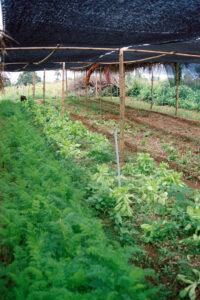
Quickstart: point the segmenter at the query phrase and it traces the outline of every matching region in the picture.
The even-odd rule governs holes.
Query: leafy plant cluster
[[[176,86],[170,86],[170,83],[167,81],[162,81],[160,84],[156,83],[154,87],[154,103],[157,105],[167,105],[175,107],[176,99]],[[200,104],[199,100],[200,96],[200,90],[198,89],[194,90],[186,85],[182,84],[179,87],[179,107],[190,110],[200,110]],[[146,81],[142,81],[137,79],[133,81],[131,86],[126,93],[127,96],[136,97],[139,99],[146,101],[150,103],[152,101],[151,96],[151,84]]]
[[[66,114],[65,118],[63,119],[59,112],[55,111],[55,108],[49,106],[48,108],[41,105],[33,105],[31,109],[35,112],[35,122],[38,124],[42,124],[43,128],[43,131],[51,144],[55,145],[57,149],[57,153],[61,153],[65,157],[71,157],[88,158],[91,160],[96,160],[100,162],[112,160],[111,148],[110,144],[106,137],[100,134],[90,132],[83,126],[82,122],[78,121],[72,121],[69,114]]]
[[[85,189],[87,182],[87,170],[76,163],[71,155],[66,157],[56,156],[52,150],[52,143],[49,147],[44,138],[40,133],[40,128],[34,127],[32,123],[33,115],[24,105],[7,102],[0,102],[0,120],[2,128],[0,143],[0,163],[1,173],[0,177],[1,195],[0,226],[0,245],[2,261],[0,271],[0,285],[1,299],[135,299],[155,299],[158,291],[145,277],[153,275],[152,271],[146,271],[128,264],[128,260],[132,254],[131,248],[121,248],[118,243],[109,241],[105,235],[100,221],[92,215],[92,211],[87,206],[85,200],[86,196]],[[62,120],[55,121],[55,126],[60,126]],[[60,133],[65,141],[66,135],[60,129]],[[78,152],[79,148],[74,142],[73,147]],[[47,115],[46,123],[50,122]],[[46,125],[45,135],[48,131]],[[116,210],[121,209],[119,205]]]
[[[46,135],[51,145],[58,144],[57,152],[62,154],[65,158],[75,158],[78,160],[88,157],[98,163],[97,167],[92,166],[90,170],[91,171],[90,180],[87,187],[87,193],[88,201],[99,213],[109,215],[112,220],[117,224],[116,227],[120,233],[122,226],[129,227],[129,237],[130,243],[132,240],[132,231],[130,227],[129,220],[133,214],[134,206],[141,206],[140,210],[153,210],[162,216],[171,212],[174,207],[170,195],[171,189],[175,188],[184,188],[184,184],[181,180],[182,174],[169,170],[169,166],[165,163],[161,163],[158,169],[153,159],[146,153],[139,153],[135,161],[125,164],[122,170],[122,187],[118,187],[116,173],[112,168],[105,164],[111,157],[111,149],[108,141],[104,136],[91,133],[83,126],[81,122],[72,122],[68,114],[63,120],[60,116],[59,112],[55,112],[52,107],[44,107],[38,105],[31,108],[36,115],[35,119],[38,124],[42,124]],[[93,148],[99,149],[99,152],[93,154]],[[170,154],[174,150],[169,147],[166,147]],[[184,216],[186,213],[187,205],[184,211]],[[123,235],[119,237],[123,242]],[[176,226],[173,227],[178,230]]]

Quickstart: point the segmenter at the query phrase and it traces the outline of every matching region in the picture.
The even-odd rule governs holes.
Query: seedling
[[[145,147],[146,145],[146,140],[144,138],[142,141],[142,146]]]
[[[148,137],[150,135],[150,131],[148,131],[143,134],[144,137]]]
[[[180,274],[178,274],[177,278],[181,281],[186,284],[188,284],[188,286],[179,293],[179,295],[181,298],[185,298],[188,295],[191,300],[195,300],[196,298],[196,289],[200,287],[200,271],[195,269],[193,269],[194,276],[192,279],[191,277]]]

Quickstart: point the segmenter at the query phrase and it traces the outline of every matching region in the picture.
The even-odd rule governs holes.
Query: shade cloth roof
[[[184,53],[200,54],[200,20],[199,16],[200,10],[200,0],[176,0],[172,1],[160,0],[84,0],[75,0],[71,1],[61,0],[2,0],[2,7],[4,28],[9,35],[19,43],[18,44],[7,40],[7,47],[17,46],[21,47],[27,46],[31,47],[36,46],[56,46],[59,42],[62,46],[91,47],[117,47],[132,46],[135,48],[142,49],[166,51],[176,51]],[[106,52],[84,51],[63,51],[59,50],[42,65],[29,64],[28,69],[33,70],[45,68],[58,68],[53,62],[89,62],[101,61],[108,62],[118,61],[118,54],[114,53],[100,57]],[[31,63],[39,61],[50,53],[50,51],[42,50],[29,51],[9,51],[5,61],[9,63],[16,62],[27,62]],[[166,56],[152,61],[169,62],[181,62],[200,63],[200,58],[189,58],[173,56]],[[125,60],[135,60],[156,55],[136,53],[125,53]],[[6,70],[12,71],[17,69],[19,65],[7,65]]]

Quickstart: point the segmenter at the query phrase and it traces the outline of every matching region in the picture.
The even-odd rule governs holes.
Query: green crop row
[[[1,190],[0,229],[0,251],[2,260],[0,272],[0,287],[1,299],[43,299],[142,299],[155,299],[157,291],[144,277],[153,273],[127,264],[132,252],[130,248],[121,248],[118,243],[109,241],[105,235],[100,221],[92,215],[84,200],[86,196],[85,189],[88,180],[86,169],[77,164],[71,155],[64,158],[64,153],[55,155],[51,144],[47,143],[41,133],[41,126],[34,127],[31,120],[35,117],[23,104],[13,104],[9,102],[0,102],[0,108],[1,136],[0,141],[0,166],[1,170],[0,181]],[[79,146],[74,142],[73,146],[76,151]],[[64,131],[60,131],[61,136]]]
[[[107,220],[120,243],[124,245],[132,245],[136,254],[135,260],[138,264],[139,257],[144,260],[144,256],[140,255],[145,251],[138,244],[138,240],[144,244],[153,244],[162,249],[162,242],[172,243],[174,248],[179,249],[177,255],[184,257],[187,255],[198,255],[200,242],[199,233],[199,206],[200,198],[199,193],[188,189],[185,184],[181,181],[181,175],[168,169],[168,164],[162,163],[158,169],[153,159],[147,154],[138,154],[137,158],[132,160],[123,166],[122,171],[122,187],[117,187],[117,182],[116,171],[110,163],[113,163],[110,145],[104,136],[99,137],[95,134],[88,132],[81,122],[72,122],[68,113],[64,119],[60,117],[59,112],[55,111],[52,107],[38,105],[30,108],[36,114],[35,122],[43,126],[44,133],[49,142],[56,150],[57,155],[61,155],[66,158],[74,157],[79,164],[89,166],[88,173],[90,178],[86,186],[86,202],[95,211],[97,215]],[[181,272],[179,277],[191,275],[191,268],[187,262],[187,268],[184,269],[179,266],[177,272]],[[185,254],[181,249],[183,245],[189,247]],[[93,155],[93,149],[98,148],[98,155]],[[104,147],[98,147],[100,140]],[[67,148],[72,147],[70,151],[66,151],[66,145],[67,143]],[[137,219],[140,219],[139,225]]]

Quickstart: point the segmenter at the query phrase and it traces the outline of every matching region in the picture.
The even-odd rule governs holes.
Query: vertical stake
[[[75,86],[75,70],[74,73],[74,81],[73,82],[74,94],[76,97]]]
[[[98,93],[97,84],[97,70],[96,72],[96,99],[98,97]]]
[[[35,77],[35,72],[33,72],[33,101],[35,101],[35,79],[36,75]]]
[[[175,115],[177,115],[178,107],[179,93],[179,64],[177,63],[175,63],[176,71],[176,104]]]
[[[64,88],[65,74],[65,62],[63,62],[62,67],[62,116],[64,119],[64,113],[65,109],[64,104]]]
[[[153,107],[154,101],[154,81],[153,72],[153,68],[152,66],[152,70],[151,85],[151,104],[150,109],[154,108]]]
[[[102,111],[102,70],[100,66],[100,88],[99,92],[100,98],[100,114]]]
[[[66,76],[66,86],[65,95],[67,99],[68,96],[68,88],[67,75],[67,66],[66,68],[65,74]]]
[[[45,104],[45,68],[43,71],[43,104]]]
[[[85,84],[85,105],[87,105],[87,100],[88,88],[86,82]],[[86,79],[87,77],[87,69],[86,71]]]
[[[115,145],[116,155],[117,164],[118,180],[118,186],[121,187],[120,171],[120,167],[119,156],[118,146],[117,135],[117,129],[115,129],[114,134]]]
[[[125,75],[124,60],[124,56],[123,49],[120,49],[119,52],[119,74],[120,92],[120,142],[119,146],[120,150],[120,160],[123,164],[124,160],[124,134],[125,116]]]

